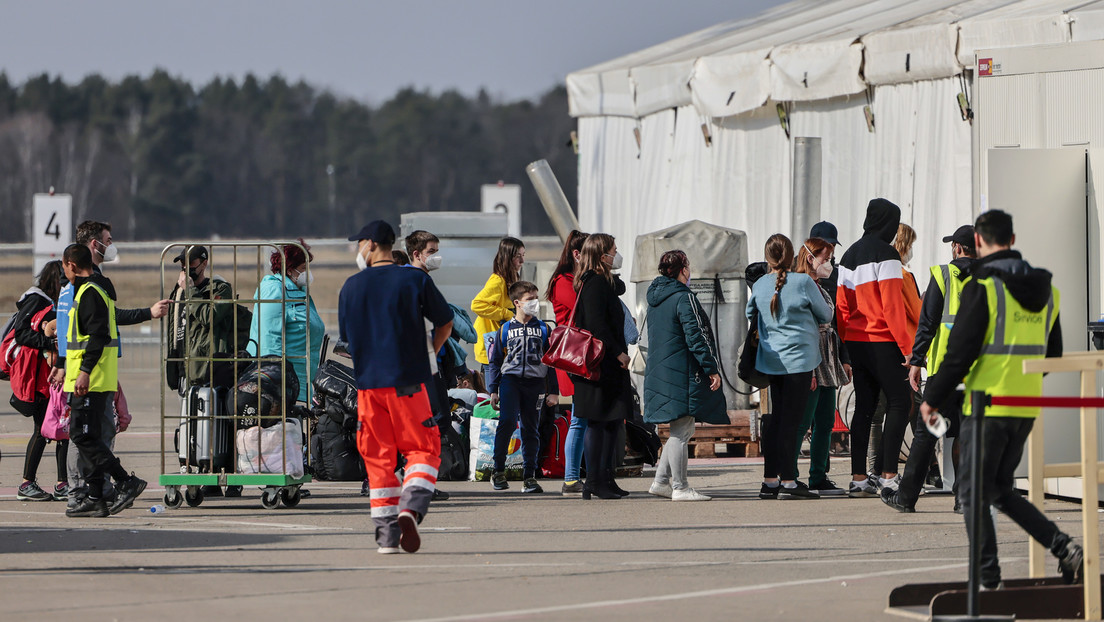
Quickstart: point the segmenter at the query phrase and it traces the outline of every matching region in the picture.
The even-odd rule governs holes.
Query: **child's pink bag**
[[[49,401],[46,414],[41,427],[41,435],[45,438],[57,441],[69,439],[69,432],[70,410],[68,403],[68,395],[61,389],[51,385]]]

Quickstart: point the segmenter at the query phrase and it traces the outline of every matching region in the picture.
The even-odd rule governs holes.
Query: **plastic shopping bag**
[[[284,473],[295,478],[300,478],[304,476],[303,451],[303,436],[298,419],[289,419],[284,423],[271,426],[263,429],[257,426],[237,431],[236,446],[238,459],[237,468],[239,473],[246,474],[269,473]]]
[[[488,400],[477,405],[470,421],[470,440],[469,481],[488,481],[494,468],[493,459],[495,438],[498,427],[498,412],[491,407]],[[523,476],[523,456],[521,445],[520,429],[515,429],[512,434],[506,458],[505,471],[508,480],[521,480]]]

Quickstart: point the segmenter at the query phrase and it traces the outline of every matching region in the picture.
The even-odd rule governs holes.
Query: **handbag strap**
[[[576,300],[572,308],[572,311],[568,319],[567,326],[570,327],[574,327],[574,322],[575,314],[577,310],[579,302],[579,298],[586,284],[590,279],[588,275],[592,275],[591,271],[586,274],[581,276],[582,283],[581,284],[579,290],[576,294]]]

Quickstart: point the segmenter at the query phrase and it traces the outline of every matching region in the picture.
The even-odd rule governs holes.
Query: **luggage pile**
[[[334,481],[363,481],[366,477],[365,467],[356,443],[356,433],[358,421],[357,408],[357,393],[354,374],[351,368],[331,360],[321,364],[313,382],[314,390],[311,412],[316,421],[311,440],[311,468],[316,479]]]

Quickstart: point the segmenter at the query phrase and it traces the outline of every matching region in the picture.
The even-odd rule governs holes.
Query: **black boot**
[[[583,487],[582,498],[587,501],[593,497],[604,499],[619,499],[620,495],[610,490],[609,483],[613,479],[607,475],[607,469],[603,468],[604,463],[604,449],[606,432],[604,425],[591,423],[584,436],[584,451],[588,467],[587,477]],[[588,468],[592,464],[594,468]]]
[[[630,492],[626,491],[619,486],[617,484],[614,478],[614,469],[607,470],[606,476],[607,488],[619,498],[630,496]]]
[[[607,489],[618,496],[618,498],[628,496],[629,492],[621,488],[616,484],[615,479],[618,433],[621,423],[617,422],[605,426],[602,434],[601,457],[603,467],[603,476]]]
[[[593,483],[588,479],[583,486],[582,498],[589,501],[593,496],[602,499],[619,499],[623,497],[608,488],[605,484],[605,482],[597,481]]]

